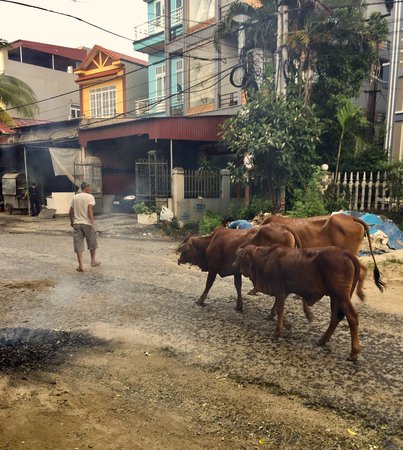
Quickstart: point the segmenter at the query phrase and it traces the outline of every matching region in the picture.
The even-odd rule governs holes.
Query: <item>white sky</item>
[[[83,46],[91,48],[96,44],[127,55],[138,57],[143,55],[134,52],[132,42],[134,35],[134,27],[147,22],[147,4],[142,0],[14,0],[20,3],[36,6],[74,16],[127,38],[122,38],[96,28],[73,18],[20,5],[0,1],[0,39],[10,42],[20,39],[75,48]]]

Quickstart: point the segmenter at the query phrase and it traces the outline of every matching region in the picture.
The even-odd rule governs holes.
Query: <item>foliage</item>
[[[133,209],[136,214],[150,214],[154,212],[155,212],[155,208],[147,206],[145,203],[146,202],[138,202],[133,205]]]
[[[392,197],[397,199],[397,208],[400,212],[403,208],[403,160],[398,162],[391,163],[389,164],[385,164],[384,168],[387,173],[388,180],[390,184],[390,193]]]
[[[221,214],[210,212],[212,211],[207,211],[207,212],[200,220],[198,224],[198,229],[200,234],[203,235],[211,233],[217,226],[221,226],[223,222],[223,218]]]
[[[198,222],[192,221],[188,222],[185,222],[182,228],[184,231],[193,232],[198,232],[199,228],[199,226]]]
[[[321,125],[315,115],[313,109],[305,107],[300,99],[291,96],[287,98],[277,96],[274,91],[272,82],[263,84],[261,90],[253,96],[247,107],[236,115],[227,120],[224,124],[221,138],[230,150],[236,154],[236,165],[246,173],[246,169],[243,165],[244,154],[248,154],[253,161],[254,167],[250,172],[251,177],[265,184],[274,208],[279,208],[280,204],[281,191],[287,187],[302,187],[310,176],[311,165],[316,160],[315,146],[321,130]]]
[[[309,217],[319,215],[324,215],[328,213],[324,203],[321,181],[323,176],[323,173],[320,168],[314,168],[312,177],[307,186],[306,189],[297,189],[294,194],[294,203],[289,215],[293,217]]]
[[[240,219],[251,220],[260,213],[272,211],[273,207],[272,203],[269,199],[257,196],[252,196],[250,202],[249,207],[245,207],[245,206],[238,203],[232,202],[229,206],[228,211],[228,215],[235,220]]]
[[[357,144],[360,136],[367,126],[367,122],[361,109],[357,107],[348,99],[343,106],[337,111],[336,116],[339,127],[338,152],[336,160],[335,179],[336,183],[338,178],[341,153],[344,139],[350,136],[355,143],[355,148],[357,148]]]
[[[177,217],[172,217],[174,218],[170,221],[163,221],[159,222],[159,226],[162,233],[168,236],[177,234],[180,228],[179,227],[179,223]]]

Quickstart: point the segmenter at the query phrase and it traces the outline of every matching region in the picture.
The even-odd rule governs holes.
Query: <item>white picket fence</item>
[[[345,172],[340,174],[337,183],[337,188],[340,195],[344,192],[349,200],[349,209],[358,211],[379,210],[395,210],[403,199],[393,198],[391,191],[391,187],[387,176],[387,172],[383,172],[379,171],[375,172]]]

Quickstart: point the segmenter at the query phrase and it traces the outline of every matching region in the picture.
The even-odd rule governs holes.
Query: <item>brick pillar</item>
[[[180,214],[179,206],[179,202],[184,201],[184,169],[179,167],[175,167],[172,172],[172,185],[171,187],[172,195],[173,213],[178,219]]]
[[[224,169],[220,170],[220,198],[225,199],[229,202],[230,198],[230,171],[227,169]]]

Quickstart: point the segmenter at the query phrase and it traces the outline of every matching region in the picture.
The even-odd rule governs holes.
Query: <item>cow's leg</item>
[[[207,296],[209,291],[213,284],[216,278],[217,274],[216,272],[208,272],[208,275],[205,288],[202,294],[198,300],[197,299],[196,304],[201,305],[199,306],[204,306],[204,302]]]
[[[330,322],[328,328],[320,340],[319,339],[318,345],[323,346],[327,344],[332,336],[334,331],[338,324],[344,317],[344,312],[339,309],[338,301],[333,297],[331,297],[331,315]]]
[[[341,303],[340,307],[344,312],[346,317],[349,324],[350,331],[351,337],[351,351],[350,355],[348,359],[352,361],[357,360],[358,355],[361,350],[359,339],[358,330],[358,315],[353,306],[351,302],[350,298],[346,299]]]
[[[276,314],[276,301],[275,301],[272,308],[271,309],[267,318],[267,320],[273,320]],[[292,327],[291,323],[286,319],[285,315],[283,315],[283,325],[286,329],[290,330]]]
[[[364,301],[365,299],[365,294],[363,288],[364,281],[366,277],[367,269],[367,267],[363,264],[360,261],[360,272],[359,279],[357,285],[357,294],[360,299],[360,300]]]
[[[284,325],[284,305],[286,297],[286,295],[277,295],[275,301],[275,305],[277,316],[276,328],[274,334],[274,339],[278,339],[282,332]]]
[[[257,291],[256,288],[254,288],[248,292],[248,295],[251,295],[256,296],[257,295]]]
[[[237,293],[237,302],[235,310],[241,312],[242,312],[243,308],[243,301],[241,292],[242,282],[242,275],[239,273],[235,274],[234,275],[234,283]]]

